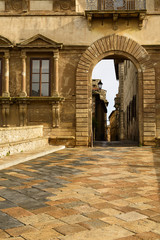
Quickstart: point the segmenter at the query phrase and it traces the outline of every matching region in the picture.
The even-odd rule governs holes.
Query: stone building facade
[[[92,82],[92,127],[93,141],[106,141],[107,139],[107,110],[108,102],[106,98],[106,90],[99,88],[98,83],[102,81],[99,79],[93,79]]]
[[[118,118],[119,114],[118,110],[113,110],[110,115],[109,118],[110,123],[109,128],[110,132],[109,130],[109,136],[110,134],[109,139],[111,141],[118,141],[119,139],[119,133],[118,129],[119,131],[118,127],[119,123],[119,119]]]
[[[49,137],[54,144],[55,138],[65,142],[69,141],[72,146],[91,146],[92,136],[92,71],[94,67],[100,60],[117,56],[132,61],[136,67],[138,75],[138,85],[137,89],[138,99],[138,138],[139,142],[145,145],[155,145],[155,139],[160,137],[160,34],[159,26],[160,24],[160,8],[159,1],[155,0],[141,0],[137,1],[121,0],[119,3],[115,0],[25,0],[21,1],[17,0],[0,0],[0,123],[1,127],[8,127],[40,125],[44,125],[44,134]]]
[[[129,60],[122,60],[122,58],[119,62],[119,60],[115,60],[115,62],[116,76],[119,82],[119,89],[115,99],[115,105],[116,110],[112,112],[110,116],[111,140],[112,142],[112,139],[117,140],[130,140],[138,142],[139,138],[138,123],[138,101],[139,103],[138,96],[138,76],[137,69],[133,63]]]
[[[123,128],[123,139],[127,139],[135,141],[138,141],[138,117],[137,119],[138,113],[138,96],[137,92],[138,88],[138,76],[136,67],[135,67],[131,61],[127,60],[122,64],[125,66],[120,65],[121,71],[120,71],[123,75],[121,78],[123,86],[123,92],[119,95],[123,96],[123,107],[122,105],[123,111],[123,124],[122,122]]]

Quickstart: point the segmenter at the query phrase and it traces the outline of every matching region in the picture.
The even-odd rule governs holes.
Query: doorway
[[[155,95],[150,91],[149,93],[149,87],[155,88],[155,70],[150,59],[148,54],[144,48],[133,40],[123,36],[115,35],[110,35],[98,40],[91,45],[82,55],[77,68],[76,77],[76,142],[76,146],[91,146],[93,141],[92,136],[92,72],[97,63],[101,60],[111,58],[113,59],[118,58],[131,61],[137,69],[137,77],[138,81],[137,85],[138,103],[138,131],[139,129],[138,138],[139,144],[146,145],[153,145],[155,141],[156,131],[156,117],[154,116],[152,124],[153,128],[149,128],[150,121],[147,117],[148,109],[155,113],[155,106],[152,99],[152,102],[148,101],[148,94],[155,102]],[[147,84],[150,79],[152,86]],[[83,102],[81,105],[82,97],[83,95]],[[131,109],[127,111],[131,113]]]

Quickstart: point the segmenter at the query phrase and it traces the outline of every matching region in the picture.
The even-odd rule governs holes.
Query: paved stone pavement
[[[67,149],[47,155],[0,171],[0,239],[7,240],[97,240],[138,240],[142,239],[149,240],[156,240],[160,239],[160,149],[148,147],[113,147],[115,146],[101,147],[100,146],[93,148],[81,148]]]

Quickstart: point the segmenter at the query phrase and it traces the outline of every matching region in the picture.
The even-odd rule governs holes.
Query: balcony
[[[118,18],[136,18],[138,19],[138,23],[139,29],[142,29],[143,23],[146,13],[146,0],[86,0],[86,9],[85,14],[88,20],[89,27],[91,30],[92,21],[93,19],[98,18],[102,18],[102,20],[105,18],[112,18],[113,20],[113,27],[115,31],[118,27]]]

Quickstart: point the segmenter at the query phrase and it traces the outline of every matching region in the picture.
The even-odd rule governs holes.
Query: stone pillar
[[[6,51],[4,55],[5,61],[5,74],[4,83],[4,87],[2,95],[2,97],[10,97],[9,88],[9,51]]]
[[[26,89],[26,53],[24,52],[23,51],[21,55],[22,61],[22,75],[21,90],[20,97],[26,97],[27,96]]]
[[[59,54],[58,50],[57,52],[54,52],[54,57],[53,55],[54,61],[54,74],[53,72],[54,78],[53,86],[52,95],[54,97],[58,97],[59,95],[59,77],[58,73],[59,69],[58,64]]]
[[[52,103],[52,127],[54,128],[59,127],[60,118],[60,114],[59,103]]]
[[[10,109],[10,105],[8,101],[4,101],[2,104],[2,126],[5,127],[9,127],[8,120],[9,122],[9,115]]]
[[[26,126],[27,124],[27,103],[25,102],[20,102],[19,105],[19,125],[22,126]]]

